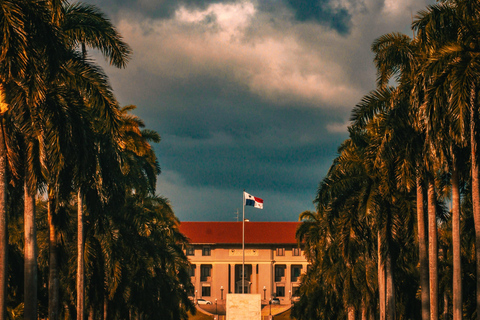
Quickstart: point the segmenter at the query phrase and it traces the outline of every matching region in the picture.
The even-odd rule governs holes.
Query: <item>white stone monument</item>
[[[227,294],[226,305],[226,320],[261,320],[261,294]]]

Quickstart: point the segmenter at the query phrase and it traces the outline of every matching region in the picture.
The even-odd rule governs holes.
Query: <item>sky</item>
[[[154,146],[162,171],[157,184],[157,194],[168,198],[177,217],[182,221],[235,221],[242,218],[242,190],[263,199],[265,209],[245,208],[245,217],[253,221],[298,221],[300,212],[316,209],[313,202],[319,184],[337,155],[337,147],[348,137],[347,129],[352,108],[375,87],[376,73],[370,48],[375,39],[386,33],[399,32],[412,36],[410,25],[415,14],[435,2],[431,0],[135,0],[84,0],[99,7],[113,23],[133,50],[131,60],[125,69],[113,69],[98,53],[92,52],[92,56],[106,71],[120,105],[136,105],[135,115],[143,119],[148,129],[153,129],[161,135],[162,141]]]

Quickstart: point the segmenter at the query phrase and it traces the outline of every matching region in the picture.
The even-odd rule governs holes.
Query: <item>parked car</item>
[[[271,301],[272,304],[280,304],[280,299],[278,298],[273,298]]]
[[[197,304],[200,305],[208,305],[212,304],[212,302],[201,298],[199,299],[197,299]]]

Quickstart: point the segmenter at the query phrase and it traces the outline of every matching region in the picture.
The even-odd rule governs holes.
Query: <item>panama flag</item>
[[[261,199],[257,197],[255,197],[245,192],[244,193],[245,205],[249,206],[253,206],[256,208],[263,209],[263,199]]]

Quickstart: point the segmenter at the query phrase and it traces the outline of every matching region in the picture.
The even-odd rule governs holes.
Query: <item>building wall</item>
[[[303,254],[295,244],[277,245],[259,244],[259,245],[245,245],[245,270],[246,276],[245,281],[247,289],[251,293],[261,294],[262,304],[267,304],[271,297],[279,297],[281,304],[291,304],[294,297],[295,288],[299,286],[300,274],[306,272],[308,264]],[[191,263],[195,268],[192,282],[195,286],[194,299],[202,298],[213,303],[225,303],[227,293],[241,293],[242,246],[213,244],[208,245],[192,244],[189,250],[193,249],[194,255],[188,255],[188,248],[187,255]],[[208,253],[208,247],[210,255],[202,255]]]

